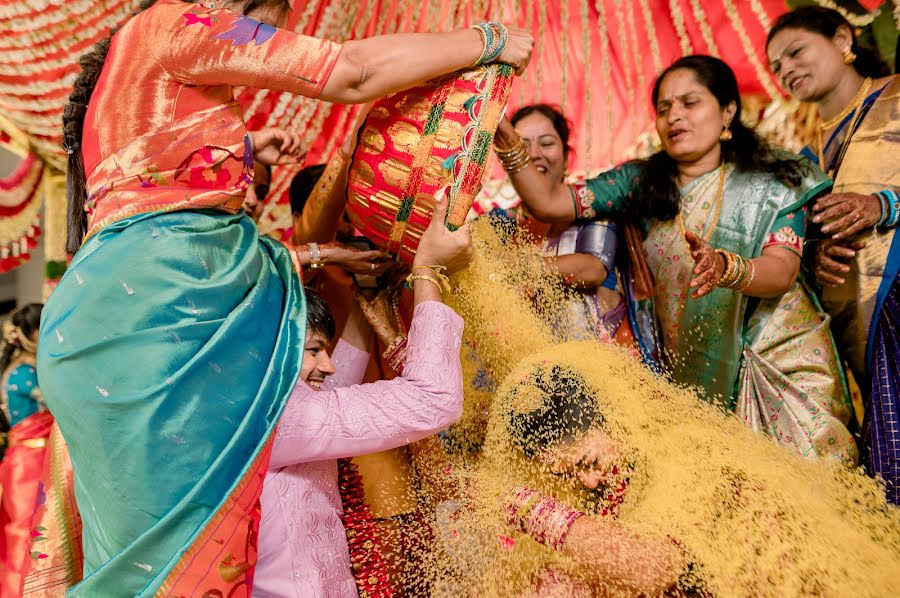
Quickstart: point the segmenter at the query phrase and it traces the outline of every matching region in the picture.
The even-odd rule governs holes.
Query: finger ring
[[[371,270],[375,270],[375,265],[374,263],[370,263],[371,269]]]

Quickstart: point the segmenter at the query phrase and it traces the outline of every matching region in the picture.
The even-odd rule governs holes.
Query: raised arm
[[[569,186],[562,182],[556,182],[543,175],[530,161],[520,170],[508,170],[509,177],[516,191],[531,213],[539,220],[549,223],[574,221],[576,217],[575,205]],[[508,119],[504,117],[500,122],[495,138],[495,145],[498,153],[515,151],[521,142],[520,137]]]
[[[463,322],[453,310],[442,304],[442,288],[439,269],[451,271],[465,267],[473,257],[468,224],[451,233],[444,225],[448,200],[442,199],[436,206],[431,223],[421,237],[411,276],[414,290],[415,307],[402,376],[392,380],[315,392],[303,382],[298,383],[288,402],[277,429],[270,466],[273,470],[296,463],[355,456],[405,445],[436,433],[460,417],[462,410],[462,377],[459,352]]]
[[[569,184],[559,181],[553,181],[538,170],[530,160],[527,148],[509,121],[502,118],[495,139],[495,149],[517,193],[533,215],[539,220],[548,223],[570,223],[575,220],[587,220],[604,219],[627,210],[636,193],[642,167],[634,163],[625,163],[583,183]]]
[[[336,103],[362,103],[376,99],[448,73],[460,70],[474,64],[481,54],[484,46],[481,34],[472,28],[443,33],[399,34],[379,36],[346,42],[331,75],[322,91],[321,98]],[[511,27],[506,48],[498,61],[510,64],[520,71],[527,65],[530,59],[533,42],[531,34],[522,29]]]
[[[470,66],[482,56],[484,37],[473,28],[446,33],[396,34],[349,41],[343,45],[302,35],[262,23],[227,9],[211,9],[198,4],[174,3],[147,12],[147,26],[164,33],[166,41],[150,51],[175,80],[194,85],[241,85],[289,92],[339,103],[363,103]],[[506,46],[495,61],[510,64],[520,73],[530,60],[533,43],[531,34],[520,28],[509,28]]]
[[[275,469],[298,463],[355,456],[402,446],[431,435],[447,427],[462,414],[462,377],[459,356],[462,321],[451,309],[438,302],[428,301],[416,306],[410,331],[406,365],[401,378],[317,392],[301,382],[294,390],[277,429],[270,466]]]

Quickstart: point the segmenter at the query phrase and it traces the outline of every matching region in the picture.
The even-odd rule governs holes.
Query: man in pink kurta
[[[259,554],[253,592],[254,598],[357,598],[358,594],[350,563],[338,486],[337,459],[400,447],[437,433],[459,419],[462,411],[462,379],[459,355],[463,321],[452,309],[437,301],[425,301],[416,305],[408,340],[407,357],[402,377],[361,385],[369,354],[341,339],[333,353],[334,373],[319,390],[315,381],[302,373],[278,425],[269,469],[261,496],[262,518],[259,535]],[[317,336],[312,322],[307,338]],[[308,298],[311,304],[320,298]]]

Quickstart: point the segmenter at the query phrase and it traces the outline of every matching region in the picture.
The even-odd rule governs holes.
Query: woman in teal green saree
[[[677,61],[659,76],[652,93],[663,150],[644,162],[627,163],[576,186],[553,185],[541,179],[531,166],[510,177],[521,197],[537,217],[548,220],[608,218],[622,213],[639,222],[643,233],[643,255],[632,256],[645,261],[654,280],[650,308],[655,315],[633,324],[639,340],[648,320],[659,322],[663,367],[676,382],[699,386],[707,399],[720,402],[755,429],[765,431],[804,456],[831,455],[849,463],[856,462],[856,445],[846,427],[850,414],[844,378],[829,329],[829,322],[798,278],[802,242],[805,231],[805,205],[832,185],[828,177],[799,157],[773,151],[740,122],[741,107],[735,75],[723,61],[707,56],[688,56]],[[516,145],[518,136],[509,124],[501,124],[496,144],[506,148]]]
[[[64,113],[64,141],[68,153],[69,247],[75,258],[43,311],[37,375],[70,453],[77,505],[83,524],[84,575],[69,596],[249,596],[252,591],[260,516],[259,500],[277,422],[299,375],[306,327],[305,306],[297,269],[310,255],[262,237],[241,206],[253,178],[254,158],[271,165],[295,160],[291,143],[264,143],[248,134],[233,86],[264,88],[340,103],[362,103],[456,71],[479,61],[502,60],[521,72],[530,60],[532,38],[522,30],[504,30],[503,43],[485,51],[486,34],[469,29],[446,33],[383,36],[339,44],[280,29],[291,6],[287,0],[214,0],[201,3],[143,0],[143,10],[79,61],[83,67]]]

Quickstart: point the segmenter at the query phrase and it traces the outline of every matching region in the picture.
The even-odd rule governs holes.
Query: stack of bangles
[[[428,266],[414,265],[410,274],[406,279],[407,288],[412,288],[413,283],[417,280],[426,280],[436,285],[443,295],[444,290],[450,290],[450,285],[448,277],[443,273],[447,267],[438,265],[432,266]],[[427,272],[423,274],[416,274],[417,270]]]
[[[517,143],[509,149],[501,149],[495,146],[495,151],[505,171],[511,175],[523,171],[530,163],[530,157],[527,147],[520,137]]]
[[[476,30],[481,34],[484,46],[480,57],[473,63],[473,67],[492,63],[497,61],[507,45],[508,37],[508,31],[506,27],[500,23],[496,22],[482,22],[471,27]]]
[[[557,501],[551,497],[543,495],[535,490],[524,486],[516,489],[505,506],[506,521],[509,526],[529,535],[535,540],[557,551],[561,550],[567,535],[577,519],[585,514]]]
[[[876,224],[877,227],[886,228],[896,227],[900,221],[900,194],[895,190],[884,190],[876,193],[881,205],[881,217]]]
[[[755,268],[753,262],[737,254],[720,249],[716,249],[716,253],[722,256],[725,262],[725,266],[723,274],[717,282],[717,286],[734,290],[738,292],[743,292],[749,287],[753,280],[755,272]]]
[[[392,369],[397,373],[401,373],[406,360],[407,350],[407,337],[401,333],[394,340],[385,350],[382,355]]]

